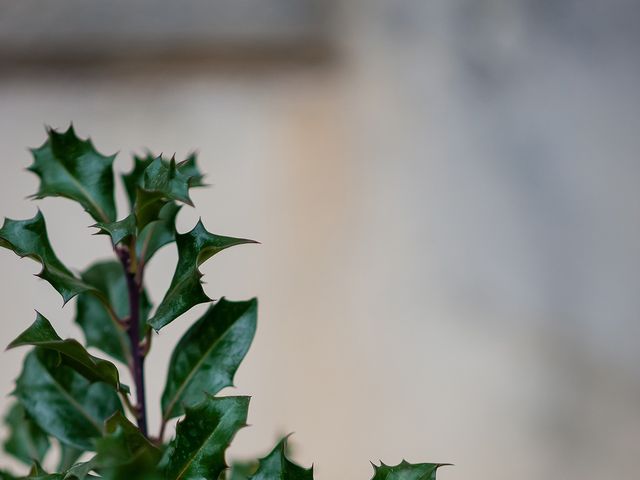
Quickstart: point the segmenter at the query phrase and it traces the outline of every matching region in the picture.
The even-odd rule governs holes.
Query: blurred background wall
[[[191,228],[199,214],[212,232],[256,238],[263,244],[228,250],[203,266],[210,297],[260,298],[259,328],[254,344],[237,376],[235,392],[253,395],[248,428],[240,432],[230,453],[235,459],[266,453],[280,434],[294,431],[294,459],[306,465],[314,462],[318,480],[371,478],[369,459],[452,462],[457,466],[440,471],[439,479],[635,479],[640,465],[640,159],[640,29],[640,4],[632,0],[398,0],[179,2],[141,0],[108,2],[0,0],[0,202],[3,215],[14,218],[32,217],[37,205],[22,200],[37,189],[36,177],[23,170],[31,161],[27,149],[44,141],[44,124],[65,129],[70,121],[104,153],[119,151],[116,169],[129,170],[131,153],[147,148],[181,157],[196,147],[212,188],[193,193],[198,212],[184,208],[178,222],[181,232]],[[60,298],[50,287],[31,276],[39,266],[5,251],[0,257],[1,344],[6,344],[34,320],[34,307],[51,319],[63,335],[81,335],[72,321],[74,304],[60,310]],[[73,203],[55,198],[38,203],[47,217],[52,243],[64,262],[82,271],[97,255],[110,256],[106,238],[89,236],[91,219]],[[179,336],[205,307],[195,309],[160,332],[149,362],[149,398],[160,398],[169,351]],[[148,269],[152,292],[158,300],[170,280],[177,254],[167,246]],[[8,394],[24,351],[3,354],[0,388]],[[158,406],[151,403],[151,423],[158,424]]]

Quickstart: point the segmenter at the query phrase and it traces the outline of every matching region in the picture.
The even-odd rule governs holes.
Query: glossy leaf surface
[[[401,463],[395,466],[388,466],[381,462],[380,466],[373,465],[374,469],[374,475],[372,480],[435,480],[437,469],[445,464],[422,463],[418,464],[411,464],[403,460]]]
[[[28,257],[42,264],[42,270],[37,276],[49,282],[61,295],[65,303],[76,295],[92,288],[75,276],[58,258],[54,252],[48,238],[45,221],[42,214],[39,210],[33,218],[25,220],[6,219],[0,231],[0,246],[13,250],[19,257]]]
[[[133,210],[135,204],[137,189],[142,186],[142,181],[145,169],[158,157],[154,156],[150,151],[145,156],[139,156],[135,155],[133,159],[133,167],[131,171],[120,175],[128,198],[130,207]]]
[[[44,468],[42,466],[40,462],[36,461],[34,461],[31,468],[29,472],[29,478],[37,478],[46,477],[48,474]]]
[[[169,201],[173,200],[194,206],[189,196],[189,178],[178,169],[174,157],[168,162],[159,157],[148,165],[144,172],[141,186],[137,188],[135,207],[135,213],[138,229],[141,230],[153,221],[158,220],[161,208]]]
[[[159,219],[148,224],[141,232],[137,241],[137,254],[142,263],[147,263],[155,253],[158,250],[165,245],[175,241],[176,236],[175,219],[181,207],[173,202],[169,202],[163,206],[159,213]]]
[[[224,480],[248,480],[251,475],[255,473],[258,467],[258,461],[234,461],[231,466],[225,473]]]
[[[122,179],[131,207],[133,208],[136,199],[137,189],[143,186],[143,178],[146,168],[160,156],[155,156],[150,152],[143,156],[134,156],[134,164],[132,169],[129,173],[121,175]],[[188,184],[190,188],[204,186],[203,180],[204,176],[199,170],[195,153],[191,153],[185,160],[176,164],[177,169],[188,179]]]
[[[54,351],[61,355],[61,364],[69,366],[82,375],[91,382],[103,382],[111,386],[116,390],[121,390],[121,385],[119,379],[119,373],[115,365],[110,362],[91,355],[76,339],[61,339],[49,321],[38,312],[33,324],[8,345],[7,349],[30,345]]]
[[[117,245],[129,238],[136,235],[136,221],[135,216],[132,214],[122,220],[111,222],[98,222],[93,226],[99,229],[98,234],[105,234],[110,236],[113,245]]]
[[[105,156],[96,151],[91,141],[78,138],[72,126],[66,132],[60,133],[52,129],[47,130],[48,140],[40,147],[32,150],[34,161],[29,170],[37,174],[40,178],[40,187],[34,198],[41,198],[55,196],[65,197],[80,203],[89,214],[98,222],[111,222],[115,220],[116,215],[113,191],[114,187],[113,170],[112,166],[115,156]]]
[[[15,395],[32,419],[46,432],[67,444],[83,450],[93,450],[93,439],[102,435],[102,423],[114,413],[122,409],[120,402],[113,388],[101,382],[92,383],[69,367],[61,365],[59,353],[49,350],[37,348],[26,356],[21,375],[16,381]]]
[[[89,461],[73,465],[67,469],[61,471],[65,472],[64,476],[64,480],[84,480],[88,478],[102,478],[100,477],[96,477],[90,474],[94,467],[93,462]]]
[[[207,186],[203,181],[204,175],[200,171],[197,165],[197,155],[194,151],[188,155],[186,159],[178,163],[177,166],[178,170],[183,174],[189,179],[189,186],[190,188]]]
[[[14,403],[4,420],[9,434],[3,444],[4,451],[16,458],[26,465],[31,465],[34,460],[41,462],[49,449],[50,445],[49,438],[43,430],[29,418],[27,414],[20,404]]]
[[[96,347],[118,360],[127,363],[129,356],[129,339],[112,314],[104,305],[92,295],[82,294],[78,296],[77,306],[76,321],[81,327],[85,335],[87,345]],[[83,281],[103,294],[113,307],[115,316],[122,319],[129,315],[129,301],[125,276],[121,264],[116,261],[107,261],[94,264],[82,274]],[[149,328],[146,324],[151,305],[145,292],[143,291],[140,304],[141,330],[141,339]]]
[[[129,421],[122,413],[118,412],[108,419],[105,423],[105,431],[104,436],[96,441],[96,455],[91,462],[92,468],[100,472],[102,477],[111,479],[134,478],[140,478],[141,474],[153,472],[161,456],[161,451],[146,438],[141,433],[138,428]]]
[[[286,437],[278,443],[278,444],[271,453],[259,461],[259,468],[255,475],[251,476],[249,480],[313,480],[313,467],[306,469],[290,461],[286,456]]]
[[[57,471],[61,472],[66,471],[73,466],[84,452],[80,449],[67,445],[63,443],[60,443],[60,457],[58,462]]]
[[[169,445],[162,460],[162,466],[167,480],[176,480],[217,479],[223,470],[227,468],[225,461],[225,451],[238,430],[246,425],[249,397],[223,397],[217,398],[207,395],[204,401],[194,407],[186,408],[186,415],[182,421],[178,423],[174,440]]]
[[[216,394],[224,387],[232,385],[235,372],[246,354],[255,334],[257,315],[257,300],[234,302],[223,299],[210,307],[207,311],[184,335],[175,348],[170,361],[167,380],[162,398],[163,418],[168,419],[184,413],[184,405],[191,406],[203,400],[206,394]]]
[[[202,276],[198,269],[201,264],[217,253],[227,248],[237,245],[257,242],[252,240],[215,235],[207,232],[200,220],[191,231],[184,234],[177,234],[176,239],[178,254],[178,262],[169,288],[153,317],[149,320],[149,324],[157,331],[194,306],[211,300],[204,292],[200,280]]]

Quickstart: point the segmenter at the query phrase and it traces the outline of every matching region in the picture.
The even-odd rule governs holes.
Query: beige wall
[[[498,58],[509,72],[488,86],[471,76],[454,34],[445,2],[415,25],[381,6],[346,7],[339,23],[341,53],[333,63],[284,69],[224,71],[214,65],[190,65],[177,71],[161,66],[6,72],[0,76],[0,143],[3,155],[0,194],[1,214],[17,219],[32,216],[37,205],[22,199],[36,190],[36,178],[23,170],[30,160],[26,147],[38,145],[44,138],[43,124],[64,128],[70,120],[106,154],[119,150],[116,169],[128,170],[130,154],[144,147],[181,156],[196,147],[212,187],[192,194],[198,210],[183,209],[178,224],[183,232],[201,216],[210,231],[259,239],[263,245],[239,247],[214,258],[202,267],[210,296],[260,297],[259,329],[253,347],[238,374],[236,392],[253,396],[248,430],[241,431],[231,451],[234,456],[264,454],[280,434],[294,431],[295,458],[305,464],[315,463],[318,480],[368,478],[371,459],[453,462],[457,466],[441,472],[441,479],[634,478],[640,446],[640,382],[638,378],[637,273],[640,260],[637,115],[633,64],[586,62],[566,51],[530,50],[517,15],[511,20],[506,49]],[[0,324],[0,342],[6,344],[32,321],[34,307],[51,319],[62,335],[80,335],[72,320],[74,303],[61,310],[58,295],[36,278],[37,264],[2,251],[0,292],[5,318]],[[51,240],[61,259],[81,271],[97,256],[110,256],[106,238],[89,236],[90,217],[68,201],[55,199],[38,202],[48,220]],[[149,398],[160,398],[169,349],[204,308],[197,308],[160,332],[149,361]],[[158,254],[147,273],[157,301],[169,281],[176,257],[170,246]],[[24,351],[4,353],[0,389],[9,393]],[[158,405],[151,403],[151,424],[158,425]],[[409,22],[391,29],[388,18]]]

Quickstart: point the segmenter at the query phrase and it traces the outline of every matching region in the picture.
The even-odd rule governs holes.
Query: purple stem
[[[144,349],[141,345],[140,326],[140,288],[136,280],[136,275],[130,271],[131,258],[129,250],[122,248],[117,248],[117,254],[123,266],[126,277],[130,309],[130,313],[127,331],[129,338],[132,358],[131,371],[134,380],[137,399],[136,412],[138,426],[144,436],[148,435],[146,411],[145,386],[144,377],[144,362],[145,354]]]

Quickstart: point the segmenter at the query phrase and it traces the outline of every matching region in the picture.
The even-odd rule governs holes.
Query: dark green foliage
[[[283,438],[270,454],[259,460],[259,466],[255,475],[251,476],[249,480],[313,480],[313,467],[306,469],[290,461],[286,455],[286,438]]]
[[[61,450],[58,465],[56,470],[60,472],[66,471],[72,467],[76,463],[80,456],[84,453],[83,450],[61,443],[60,444],[60,448]]]
[[[103,382],[111,386],[118,391],[123,390],[119,380],[119,373],[116,367],[112,363],[89,354],[85,348],[75,339],[64,340],[59,337],[48,320],[37,312],[36,320],[32,325],[9,344],[8,349],[20,346],[32,345],[59,353],[59,364],[68,366],[91,382]]]
[[[27,465],[31,465],[33,461],[42,461],[50,446],[50,443],[47,435],[36,423],[31,420],[21,405],[16,402],[10,409],[4,420],[10,433],[3,445],[4,451]]]
[[[163,417],[167,419],[183,414],[185,406],[191,406],[203,400],[206,392],[216,394],[224,387],[232,385],[233,376],[249,347],[255,333],[257,314],[257,299],[244,302],[230,302],[223,298],[215,304],[189,329],[178,343],[170,360],[166,385],[162,398]]]
[[[176,240],[175,219],[181,207],[172,202],[169,202],[160,209],[158,220],[151,223],[144,228],[140,233],[137,244],[136,252],[141,263],[147,263],[157,250],[166,245]]]
[[[38,347],[26,356],[22,372],[16,381],[16,388],[14,393],[22,405],[39,427],[62,442],[84,450],[92,450],[94,439],[101,436],[103,421],[121,408],[120,402],[113,388],[102,382],[91,382],[71,368],[61,363],[61,355],[54,351]]]
[[[96,456],[84,466],[99,471],[104,478],[116,479],[125,478],[136,478],[140,475],[154,470],[162,454],[159,448],[142,435],[139,429],[128,420],[125,416],[118,412],[105,422],[105,431],[104,436],[96,441]]]
[[[167,478],[178,480],[195,479],[216,479],[227,467],[224,456],[225,451],[238,430],[246,425],[249,397],[214,397],[207,394],[205,398],[200,404],[193,407],[187,407],[184,419],[178,423],[175,439],[169,444],[161,464]]]
[[[131,214],[122,220],[113,222],[97,222],[94,226],[99,229],[98,234],[105,234],[110,236],[112,241],[113,245],[117,245],[126,240],[136,235],[136,219],[135,215]]]
[[[13,250],[19,257],[28,257],[41,263],[42,269],[38,276],[47,281],[61,294],[65,303],[79,293],[90,290],[90,287],[77,278],[58,258],[52,248],[48,238],[45,221],[42,214],[39,210],[33,218],[26,220],[18,220],[6,219],[3,226],[0,230],[0,246]]]
[[[381,462],[380,466],[374,466],[374,476],[372,480],[436,480],[436,472],[438,468],[447,464],[435,464],[429,463],[411,464],[403,460],[401,463],[395,466],[388,466]]]
[[[82,274],[82,280],[98,291],[107,299],[112,311],[106,307],[104,302],[99,301],[94,295],[84,294],[78,295],[76,321],[84,331],[88,346],[96,347],[115,358],[125,363],[130,359],[129,341],[123,327],[118,323],[118,319],[123,319],[129,315],[129,301],[126,281],[122,265],[116,261],[103,261],[93,265]],[[146,320],[151,309],[151,305],[146,294],[143,289],[140,300],[140,311],[141,333],[143,338],[146,327]]]
[[[212,256],[227,248],[256,241],[212,234],[199,221],[190,232],[176,233],[176,217],[184,203],[192,207],[190,188],[204,186],[194,153],[181,163],[150,154],[134,158],[133,170],[121,176],[131,209],[123,215],[117,215],[114,199],[113,156],[100,155],[89,140],[79,139],[71,126],[64,134],[49,128],[46,143],[33,151],[34,163],[28,168],[40,177],[40,188],[33,198],[64,197],[76,201],[95,219],[94,227],[110,241],[115,259],[96,261],[78,277],[57,258],[48,239],[44,217],[39,210],[31,220],[6,220],[0,231],[0,246],[41,263],[42,269],[38,276],[48,281],[62,296],[65,303],[77,295],[76,322],[84,332],[86,346],[74,339],[62,339],[48,320],[42,314],[7,347],[30,347],[12,394],[16,399],[5,419],[8,432],[3,449],[31,469],[22,477],[0,470],[0,480],[313,480],[313,468],[303,468],[286,457],[286,438],[261,460],[227,465],[224,454],[238,431],[246,425],[250,397],[214,395],[232,384],[234,376],[248,350],[256,332],[257,300],[229,301],[224,298],[214,303],[203,291],[199,267]],[[172,354],[160,406],[162,414],[159,435],[148,435],[144,378],[144,364],[155,333],[195,306],[206,302],[212,305],[182,336]],[[144,287],[145,266],[159,249],[175,241],[178,258],[170,285],[154,312]],[[392,467],[382,464],[375,468],[373,480],[434,480],[438,464],[402,464]],[[122,363],[131,372],[132,389],[121,384],[117,365],[88,352],[86,347],[95,347]],[[53,440],[61,446],[56,471],[50,473],[48,450]],[[180,417],[173,438],[165,444],[165,428],[173,417]]]
[[[40,198],[60,196],[76,201],[98,222],[111,222],[115,220],[116,214],[114,198],[114,184],[112,164],[115,156],[105,156],[97,152],[90,140],[82,140],[77,137],[72,126],[65,133],[59,133],[52,129],[47,130],[48,139],[41,147],[32,150],[34,161],[29,170],[37,174],[40,179],[40,188],[33,198]]]
[[[202,274],[198,270],[199,266],[214,255],[227,248],[238,245],[257,242],[251,240],[221,236],[209,233],[200,220],[195,227],[189,232],[177,235],[176,240],[178,252],[178,261],[175,272],[168,290],[149,323],[155,330],[159,330],[196,305],[202,303],[212,301],[204,292],[201,281]]]

